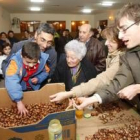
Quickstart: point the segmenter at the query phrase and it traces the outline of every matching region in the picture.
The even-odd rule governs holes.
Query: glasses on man
[[[140,21],[137,21],[135,22],[126,28],[124,29],[120,29],[122,30],[118,29],[120,31],[118,32],[126,33],[127,30],[131,27],[139,22]]]

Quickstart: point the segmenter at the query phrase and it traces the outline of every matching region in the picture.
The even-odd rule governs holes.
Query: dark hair
[[[9,30],[8,32],[8,36],[10,33],[14,33],[13,34],[15,33],[11,30]]]
[[[96,38],[98,37],[96,36],[100,33],[99,32],[96,28],[92,28],[91,27],[90,32],[93,32],[93,37]]]
[[[103,39],[104,38],[108,39],[108,37],[111,41],[115,41],[118,45],[118,50],[124,49],[125,47],[125,46],[122,40],[121,41],[118,37],[119,32],[115,24],[113,24],[105,28],[102,32]]]
[[[43,30],[43,32],[48,33],[54,35],[55,31],[55,30],[50,24],[46,23],[41,23],[37,30],[36,29],[37,34],[40,34]]]
[[[3,33],[4,34],[7,36],[8,35],[4,32],[1,32],[0,35],[1,37]]]
[[[127,3],[129,4],[124,5],[121,10],[118,11],[120,12],[118,12],[115,20],[117,25],[119,26],[119,21],[120,23],[121,18],[126,17],[130,18],[128,19],[135,21],[133,22],[137,22],[140,21],[140,3],[134,3],[136,4],[131,3]]]
[[[1,47],[3,55],[4,53],[3,54],[4,47],[5,49],[8,45],[11,49],[13,47],[8,43],[4,42],[6,43],[3,43]]]
[[[69,29],[65,29],[65,31],[69,32]]]
[[[40,49],[37,43],[33,42],[28,42],[23,46],[22,51],[21,53],[23,57],[26,57],[33,60],[34,59],[39,60],[41,53]]]

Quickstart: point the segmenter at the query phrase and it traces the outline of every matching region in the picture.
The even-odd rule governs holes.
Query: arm
[[[13,60],[12,60],[9,65],[6,72],[5,81],[5,85],[9,95],[13,101],[15,101],[17,103],[18,113],[22,115],[22,114],[26,115],[27,112],[28,114],[28,112],[21,100],[23,96],[23,93],[22,88],[20,84],[20,79],[18,75],[18,67],[15,61]]]
[[[49,78],[50,76],[50,79],[53,74],[54,73],[57,62],[57,54],[54,48],[52,47],[45,52],[48,53],[49,55],[49,63],[50,71]]]
[[[21,100],[23,95],[22,86],[20,84],[20,79],[18,73],[18,68],[17,63],[13,60],[12,59],[8,66],[6,71],[5,80],[5,85],[9,95],[13,101],[17,101]]]
[[[127,59],[126,61],[124,55],[121,60],[122,61],[121,64],[120,68],[113,80],[111,81],[110,85],[105,87],[106,88],[98,91],[97,92],[100,97],[101,97],[102,101],[102,103],[104,103],[116,100],[118,99],[118,95],[117,94],[121,89],[134,83],[134,81],[132,73],[130,68],[127,62]]]
[[[97,53],[95,59],[95,67],[98,72],[99,73],[100,73],[105,70],[106,66],[106,62],[105,59],[106,61],[106,56],[103,44],[98,41],[96,45],[96,47],[97,51],[96,49]]]
[[[48,74],[49,76],[48,70],[48,66],[46,64],[45,67],[43,69],[41,73],[40,73],[36,76],[35,76],[38,80],[38,82],[36,83],[41,84],[46,78],[47,80]]]

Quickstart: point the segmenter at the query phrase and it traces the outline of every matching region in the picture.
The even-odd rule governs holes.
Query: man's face
[[[136,47],[138,45],[140,45],[140,35],[139,37],[140,29],[140,24],[135,24],[135,23],[134,21],[127,18],[128,17],[123,17],[120,21],[119,28],[118,26],[119,32],[119,39],[121,39],[124,43],[128,49],[130,49]]]
[[[39,46],[42,52],[43,52],[48,48],[51,46],[52,46],[53,40],[53,35],[48,33],[46,33],[42,31],[41,33],[37,35],[35,39],[36,39],[36,42]]]
[[[91,33],[88,27],[84,26],[81,26],[79,30],[79,40],[84,43],[86,43],[89,39],[91,35]]]

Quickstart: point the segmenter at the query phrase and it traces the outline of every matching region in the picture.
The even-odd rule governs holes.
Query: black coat
[[[97,74],[95,67],[90,62],[84,58],[81,62],[81,71],[78,77],[77,82],[73,85],[71,72],[70,69],[67,64],[66,59],[62,61],[59,63],[58,64],[56,68],[53,77],[52,75],[52,79],[51,82],[54,83],[64,83],[66,87],[66,91],[68,91],[73,87],[82,83],[82,82],[86,82],[92,78],[95,78]]]

